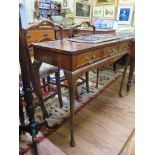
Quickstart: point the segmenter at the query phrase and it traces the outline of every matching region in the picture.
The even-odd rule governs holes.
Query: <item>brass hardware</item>
[[[30,39],[32,36],[33,35],[29,34],[27,35],[27,39]]]
[[[45,37],[49,36],[48,35],[48,33],[46,32],[42,35]]]
[[[87,63],[89,60],[89,58],[87,57],[85,59]]]
[[[95,55],[94,56],[93,54],[92,59],[95,59]]]
[[[87,57],[85,59],[88,64],[90,64],[94,62],[95,60],[95,56],[94,54],[91,58]]]
[[[94,58],[93,60],[91,60],[87,63],[91,64],[95,61]]]
[[[123,51],[128,49],[128,45],[125,44],[122,48]]]
[[[115,53],[115,49],[114,48],[110,51],[109,52],[109,56],[113,56]]]

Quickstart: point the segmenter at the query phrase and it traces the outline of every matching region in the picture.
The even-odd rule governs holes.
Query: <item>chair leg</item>
[[[60,79],[60,72],[59,71],[55,73],[56,81],[57,88],[58,94],[59,103],[61,108],[63,107],[62,97],[61,92]]]
[[[96,83],[96,87],[94,88],[98,88],[98,84],[99,76],[99,68],[97,68],[97,76]]]
[[[85,74],[86,78],[86,85],[87,93],[89,93],[89,73],[88,70]]]
[[[50,90],[50,75],[48,75],[47,78],[48,90],[49,92]]]
[[[117,63],[115,61],[113,64],[113,71],[116,72]]]
[[[47,91],[46,88],[46,82],[45,78],[42,78],[43,88],[45,92]]]
[[[36,87],[35,85],[36,89],[37,90],[35,90],[38,97],[40,101],[39,105],[40,105],[41,108],[43,113],[43,118],[45,118],[43,119],[48,118],[48,113],[44,104],[43,99],[41,88],[40,79],[39,68],[40,66],[38,61],[34,61],[33,64],[33,66],[35,78]]]
[[[24,124],[24,115],[22,103],[20,97],[19,98],[19,116],[20,122],[23,126]]]

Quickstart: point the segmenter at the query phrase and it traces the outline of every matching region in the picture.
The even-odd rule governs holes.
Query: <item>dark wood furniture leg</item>
[[[39,69],[42,63],[43,62],[37,61],[36,60],[33,62],[33,66],[34,72],[36,74],[34,74],[36,82],[36,90],[34,91],[37,91],[38,99],[39,97],[40,104],[39,104],[42,110],[43,114],[43,119],[48,118],[48,114],[44,104],[41,90],[40,80]]]
[[[20,94],[19,92],[19,117],[21,125],[24,125],[24,116],[23,107]]]
[[[88,70],[85,74],[86,78],[86,85],[87,93],[89,93],[89,73]]]
[[[71,135],[70,146],[73,147],[75,146],[74,133],[74,102],[75,96],[76,84],[77,78],[73,77],[72,73],[70,72],[65,72],[65,76],[67,80],[69,89],[70,101],[70,127]]]
[[[131,62],[130,61],[130,66],[129,75],[127,87],[127,93],[129,93],[131,85],[133,74],[135,68],[135,64]]]
[[[43,88],[46,93],[46,82],[45,78],[42,78]]]
[[[99,76],[99,68],[97,68],[97,75],[96,84],[95,88],[98,88],[98,84]]]
[[[48,90],[49,92],[50,90],[50,75],[48,75],[47,78]]]
[[[131,52],[130,65],[129,76],[127,86],[127,93],[129,93],[132,81],[132,79],[135,67],[135,41],[132,41],[131,46]]]
[[[122,79],[119,92],[119,96],[122,97],[123,97],[122,92],[124,82],[126,74],[127,69],[129,64],[130,59],[130,55],[128,54],[127,56],[125,65]]]
[[[61,109],[63,106],[63,105],[61,93],[60,79],[60,71],[59,73],[60,68],[58,71],[58,72],[55,73],[56,81],[57,88],[58,96],[60,107]]]
[[[113,64],[113,71],[116,72],[117,63],[115,61]]]

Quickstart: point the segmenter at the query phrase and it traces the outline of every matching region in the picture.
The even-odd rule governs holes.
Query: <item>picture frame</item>
[[[80,2],[84,2],[89,3],[89,0],[80,0]]]
[[[103,7],[99,6],[95,6],[97,7],[93,7],[93,17],[103,17]]]
[[[131,24],[133,13],[133,6],[120,6],[118,7],[117,16],[118,24],[121,24],[126,25],[127,23],[127,25]]]
[[[103,12],[104,18],[108,18],[113,19],[115,18],[115,6],[105,6],[103,9],[104,14]]]
[[[61,4],[62,2],[62,9],[66,9],[67,7],[67,0],[62,0]]]
[[[90,18],[91,14],[91,5],[88,3],[84,3],[77,1],[76,0],[75,7],[75,17],[86,18]]]
[[[101,29],[114,30],[116,28],[117,20],[113,19],[109,19],[97,18],[93,18],[93,23],[92,21],[93,25],[97,28],[95,29]]]
[[[96,0],[96,5],[101,5],[114,4],[116,3],[116,0]]]
[[[135,3],[135,0],[119,0],[119,3],[122,4],[131,4]]]

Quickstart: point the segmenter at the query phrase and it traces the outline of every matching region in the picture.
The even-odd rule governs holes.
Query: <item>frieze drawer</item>
[[[102,52],[103,54],[103,50],[99,50],[97,51],[93,51],[85,53],[83,53],[79,55],[76,56],[75,61],[75,67],[77,68],[84,65],[89,64],[91,64],[96,61],[100,59],[102,59],[103,55]]]
[[[121,43],[119,47],[119,52],[123,52],[129,49],[130,47],[130,43],[128,42],[123,42],[125,43]]]
[[[104,48],[103,57],[110,57],[114,55],[119,53],[119,45],[114,45],[110,47],[106,47]]]

